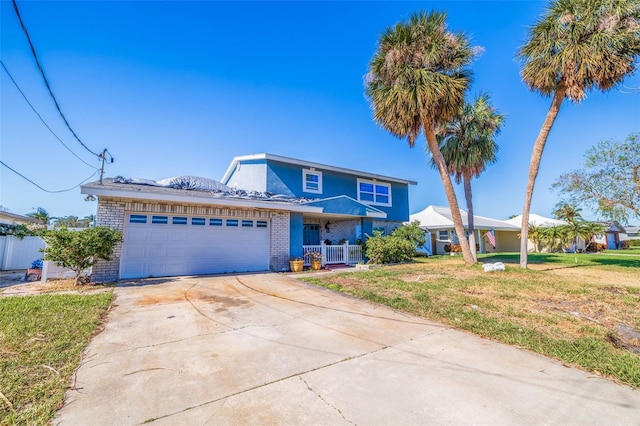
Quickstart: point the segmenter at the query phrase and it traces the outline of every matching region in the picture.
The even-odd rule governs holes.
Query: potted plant
[[[311,266],[312,270],[317,270],[321,269],[322,265],[322,252],[311,251],[306,253],[306,255],[309,259]]]
[[[303,270],[304,260],[300,257],[291,257],[289,262],[290,264],[290,270],[293,272],[300,272]]]

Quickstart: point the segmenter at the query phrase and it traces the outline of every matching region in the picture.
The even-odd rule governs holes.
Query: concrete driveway
[[[525,351],[520,350],[321,288],[313,287],[281,274],[245,275],[146,280],[117,287],[116,307],[110,312],[106,328],[91,341],[66,402],[52,423],[63,425],[135,425],[147,422],[156,425],[281,424],[357,424],[361,425],[420,424],[581,424],[640,424],[640,392]]]

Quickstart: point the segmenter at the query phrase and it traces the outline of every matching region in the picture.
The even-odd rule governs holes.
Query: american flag
[[[484,234],[486,236],[493,247],[494,248],[496,247],[496,243],[494,230],[492,229]]]

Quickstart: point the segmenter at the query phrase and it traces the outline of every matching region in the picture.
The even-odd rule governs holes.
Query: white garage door
[[[126,218],[120,268],[120,278],[135,278],[257,271],[269,270],[269,224],[267,220],[170,215],[146,214],[129,214]]]

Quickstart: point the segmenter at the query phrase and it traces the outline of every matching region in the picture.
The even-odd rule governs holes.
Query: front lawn
[[[506,271],[484,272],[481,263],[470,268],[464,266],[460,257],[443,256],[438,258],[416,259],[416,263],[382,267],[362,272],[347,272],[331,275],[304,277],[305,281],[386,305],[398,310],[421,316],[509,344],[527,349],[640,388],[640,257],[583,254],[576,257],[572,254],[531,254],[530,259],[531,268],[526,270],[518,268],[518,254],[480,255],[480,262],[509,262]]]
[[[102,322],[103,318],[113,299],[113,293],[109,291],[89,295],[72,294],[46,295],[0,298],[0,425],[28,424],[43,425],[49,422],[63,402],[65,391],[71,384],[72,376],[79,364],[82,352]]]

